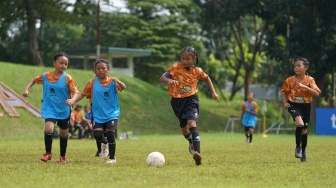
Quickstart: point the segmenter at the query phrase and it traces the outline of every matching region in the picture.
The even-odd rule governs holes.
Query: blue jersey
[[[247,127],[255,127],[257,120],[257,116],[254,114],[246,112],[244,112],[243,115],[242,120],[242,124]],[[249,107],[248,102],[247,100],[245,103],[245,108],[248,110],[253,111],[255,110],[255,106],[254,101],[252,107]]]
[[[120,114],[120,108],[118,100],[118,94],[116,88],[116,84],[113,80],[108,86],[102,86],[99,81],[97,76],[94,81],[92,93],[92,107],[91,109],[93,116],[94,121],[100,123],[105,123],[111,120],[118,119]]]
[[[70,113],[70,108],[65,102],[69,97],[69,93],[67,84],[66,83],[66,73],[64,72],[61,76],[59,80],[55,82],[50,82],[47,78],[45,73],[42,74],[43,88],[43,100],[41,110],[41,114],[44,119],[50,118],[57,119],[65,119],[69,117]]]

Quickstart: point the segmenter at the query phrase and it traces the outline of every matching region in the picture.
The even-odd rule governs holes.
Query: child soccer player
[[[287,78],[283,84],[282,88],[283,104],[284,108],[288,109],[288,111],[291,115],[296,124],[296,128],[295,135],[296,140],[295,157],[301,159],[301,162],[306,162],[307,130],[310,119],[310,112],[311,108],[312,96],[319,96],[321,91],[316,84],[314,78],[308,75],[307,71],[309,66],[309,61],[305,58],[297,58],[294,63],[294,69],[295,75]]]

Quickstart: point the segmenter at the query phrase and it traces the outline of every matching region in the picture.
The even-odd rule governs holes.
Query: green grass
[[[187,143],[182,135],[154,135],[138,136],[138,140],[117,140],[117,164],[106,164],[104,159],[94,156],[96,149],[94,139],[80,140],[75,139],[69,140],[67,156],[70,162],[63,165],[58,162],[59,148],[59,139],[54,139],[52,160],[46,163],[39,160],[44,150],[43,139],[23,138],[19,135],[0,138],[0,161],[1,187],[141,187],[331,187],[335,185],[335,150],[336,144],[333,137],[319,136],[310,136],[309,138],[306,163],[302,163],[294,157],[294,135],[270,135],[266,138],[262,138],[260,134],[255,134],[252,146],[244,144],[245,138],[243,134],[201,133],[203,165],[197,167],[187,149]],[[158,151],[164,154],[167,164],[162,168],[155,168],[146,166],[146,156],[153,151]]]

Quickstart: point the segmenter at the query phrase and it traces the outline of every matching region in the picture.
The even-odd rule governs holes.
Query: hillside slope
[[[139,79],[121,75],[112,75],[117,77],[127,85],[127,89],[121,92],[119,95],[121,110],[121,114],[118,125],[119,132],[128,131],[132,131],[136,134],[180,134],[179,126],[173,114],[170,104],[170,98],[166,91],[160,88],[147,83]],[[205,97],[202,93],[199,93],[200,97],[200,104],[201,108],[199,126],[199,131],[214,132],[223,131],[225,125],[228,117],[240,115],[239,105],[226,105],[222,99],[218,103]],[[21,95],[23,89],[29,80],[38,75],[42,74],[43,72],[53,70],[53,67],[39,67],[0,62],[0,80],[19,94]],[[21,118],[12,118],[8,117],[4,110],[0,107],[0,112],[4,113],[4,117],[0,118],[0,132],[12,132],[14,126],[17,131],[25,132],[29,130],[43,129],[43,125],[44,121],[40,118],[35,117],[25,110],[21,109],[17,109]],[[82,90],[86,84],[94,75],[92,71],[73,69],[70,66],[67,72],[75,79],[80,90]],[[25,99],[38,108],[40,108],[42,96],[42,85],[35,84],[30,90],[31,97]],[[84,98],[79,103],[83,105],[88,104],[88,100]],[[157,78],[159,79],[161,73],[158,73]]]

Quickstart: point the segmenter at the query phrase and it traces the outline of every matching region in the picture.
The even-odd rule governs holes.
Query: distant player
[[[309,61],[305,58],[297,58],[294,63],[294,69],[295,75],[287,78],[283,84],[282,88],[283,104],[284,108],[288,109],[288,111],[291,115],[296,124],[296,129],[295,136],[296,140],[295,157],[297,158],[301,158],[301,162],[306,162],[307,130],[310,119],[311,104],[312,100],[312,96],[320,96],[321,91],[316,84],[314,78],[308,75],[307,71],[309,66]]]
[[[254,100],[254,93],[250,92],[249,92],[247,96],[247,100],[242,104],[242,110],[241,119],[241,123],[244,127],[244,131],[246,136],[246,143],[252,145],[252,141],[254,129],[257,122],[258,109],[258,105],[257,104]]]

